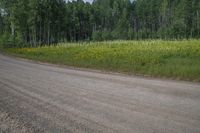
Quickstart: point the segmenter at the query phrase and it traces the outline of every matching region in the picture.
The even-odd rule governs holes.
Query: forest
[[[64,0],[0,0],[0,43],[6,47],[22,47],[27,46],[31,47],[54,44],[62,42],[93,41],[116,40],[131,40],[154,39],[164,39],[168,40],[181,39],[200,38],[200,0],[136,0],[132,1],[126,0],[95,0],[91,3],[80,0],[68,2]]]

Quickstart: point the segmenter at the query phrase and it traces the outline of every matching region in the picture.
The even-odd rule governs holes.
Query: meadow
[[[32,48],[14,48],[6,49],[6,52],[20,57],[52,63],[85,68],[98,69],[106,71],[110,71],[136,75],[148,75],[154,77],[176,79],[193,81],[200,82],[200,40],[191,40],[173,41],[151,40],[144,41],[113,41],[99,42],[77,43],[70,43],[60,44],[56,46],[47,46]]]

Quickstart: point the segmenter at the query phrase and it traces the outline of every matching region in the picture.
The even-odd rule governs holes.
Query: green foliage
[[[127,35],[128,34],[127,38],[128,37],[127,39],[131,40],[135,38],[135,33],[131,27],[129,27]]]
[[[106,30],[102,32],[102,40],[112,40],[113,39],[112,32],[108,31],[107,32]]]
[[[200,0],[130,0],[94,0],[92,4],[85,2],[82,0],[75,0],[66,2],[66,0],[0,0],[0,35],[5,32],[10,34],[11,38],[14,42],[12,46],[27,46],[34,47],[47,44],[48,45],[66,41],[72,42],[73,41],[86,41],[90,40],[97,41],[109,40],[146,39],[169,39],[200,38]],[[21,45],[22,42],[26,45]]]
[[[160,77],[172,77],[177,79],[181,79],[195,81],[200,81],[200,40],[171,41],[151,40],[145,41],[113,41],[103,42],[81,43],[72,43],[62,44],[57,46],[43,47],[33,48],[11,49],[7,49],[7,52],[23,57],[31,59],[43,61],[52,63],[68,65],[73,66],[91,68],[98,69],[115,71],[119,72],[135,74],[142,74]]]
[[[5,34],[1,35],[0,40],[0,44],[2,48],[7,48],[11,46],[12,46],[12,40],[9,33],[3,33]]]
[[[20,34],[18,34],[15,36],[10,35],[8,32],[5,32],[2,36],[1,34],[0,41],[0,47],[2,48],[6,48],[19,47],[17,48],[22,47],[24,46],[24,44],[22,40],[22,36],[21,38]]]
[[[94,32],[92,34],[92,39],[96,41],[102,41],[102,32],[98,31]]]
[[[179,21],[175,22],[172,26],[171,30],[171,34],[170,34],[172,38],[177,38],[178,39],[185,38],[186,25],[181,21]]]

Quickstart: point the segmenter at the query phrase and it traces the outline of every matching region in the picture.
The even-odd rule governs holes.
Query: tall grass
[[[169,41],[155,40],[145,41],[114,41],[102,42],[80,43],[71,43],[61,44],[57,46],[42,47],[34,48],[18,48],[7,49],[6,51],[25,58],[53,63],[79,67],[91,68],[112,71],[127,73],[132,74],[139,74],[150,75],[156,77],[166,77],[179,79],[196,81],[200,81],[200,40]]]

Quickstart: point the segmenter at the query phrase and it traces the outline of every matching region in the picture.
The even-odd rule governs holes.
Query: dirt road
[[[97,72],[78,70],[67,68],[62,68],[51,65],[39,64],[29,61],[4,56],[0,54],[0,132],[30,132],[41,133],[45,132],[60,133],[74,133],[78,132],[83,133],[97,132],[132,133],[200,133],[200,84],[177,81],[161,80],[127,76],[112,74],[105,74]]]

